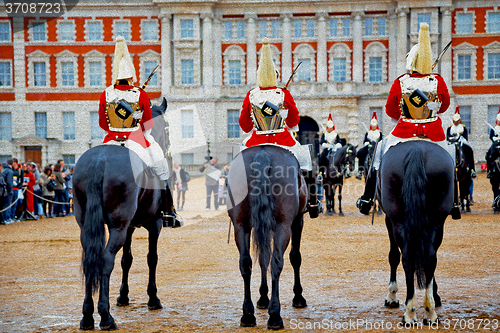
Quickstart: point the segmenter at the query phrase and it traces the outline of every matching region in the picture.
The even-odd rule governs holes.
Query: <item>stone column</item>
[[[255,85],[256,83],[257,60],[256,41],[256,22],[257,16],[254,12],[250,14],[246,14],[245,16],[247,19],[247,85]]]
[[[391,9],[388,12],[388,22],[386,30],[389,35],[389,45],[388,66],[389,82],[393,82],[399,75],[397,66],[398,46],[397,40],[398,36],[397,23],[397,16],[395,11]]]
[[[318,24],[317,34],[318,32],[317,41],[317,82],[326,82],[328,79],[327,46],[326,39],[326,20],[327,12],[317,12],[316,16]]]
[[[25,55],[24,26],[23,28],[24,21],[22,17],[13,17],[13,49],[14,54],[13,65],[13,83],[16,101],[26,101],[26,89],[25,60]],[[28,68],[28,71],[33,70],[32,68]],[[50,79],[47,80],[50,86]],[[50,73],[48,73],[48,77],[50,77]]]
[[[159,17],[160,17],[161,21],[161,74],[162,96],[168,98],[170,92],[170,88],[172,84],[172,66],[173,60],[171,48],[171,24],[172,14],[168,13],[161,13]]]
[[[453,7],[441,7],[442,11],[441,42],[441,49],[439,49],[439,53],[452,39],[451,31],[452,29],[452,20],[451,18],[453,10]],[[451,49],[446,52],[443,55],[437,66],[434,70],[434,72],[439,72],[444,79],[451,94],[452,86],[452,54]],[[440,67],[440,71],[436,70]]]
[[[353,27],[352,31],[353,41],[353,62],[352,67],[353,71],[352,78],[353,82],[363,82],[363,74],[364,70],[363,61],[363,39],[362,22],[362,18],[363,12],[359,11],[355,11],[353,14]]]
[[[409,50],[408,47],[408,31],[407,16],[409,12],[409,8],[397,8],[396,12],[397,16],[398,23],[397,34],[397,75],[400,75],[406,72],[406,55]]]
[[[282,20],[282,42],[282,82],[286,83],[292,72],[292,61],[291,38],[291,21],[292,13],[287,13],[285,14],[281,14]]]
[[[212,90],[214,77],[213,72],[213,60],[212,45],[213,41],[212,30],[212,13],[201,13],[201,19],[203,20],[202,35],[202,55],[203,59],[202,63],[203,67],[202,70],[203,80],[202,82],[204,89],[206,95],[212,95]]]
[[[214,74],[213,84],[216,86],[222,86],[222,62],[221,39],[221,35],[223,31],[222,22],[221,17],[214,17],[214,28],[215,34],[213,34],[214,41],[213,44],[213,76]]]

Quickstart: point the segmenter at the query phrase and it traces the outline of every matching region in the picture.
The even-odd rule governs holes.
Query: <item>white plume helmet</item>
[[[407,56],[406,69],[410,71],[416,71],[422,74],[430,74],[432,71],[432,54],[429,33],[429,25],[425,22],[420,24],[419,37],[418,44],[413,46]]]
[[[268,38],[264,38],[262,42],[261,55],[257,72],[257,83],[258,87],[264,88],[271,87],[276,87],[277,85],[276,72],[273,61],[270,47]]]
[[[133,78],[132,79],[133,82],[137,81],[135,70],[134,66],[125,41],[124,37],[118,36],[116,40],[115,50],[113,63],[112,84],[116,84],[116,80],[127,79]]]

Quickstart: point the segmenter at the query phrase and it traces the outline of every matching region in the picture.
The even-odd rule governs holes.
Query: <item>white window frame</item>
[[[245,58],[246,54],[240,46],[236,45],[231,45],[224,51],[223,56],[224,62],[223,60],[224,75],[223,79],[224,85],[229,85],[229,61],[240,61],[240,65],[241,67],[240,71],[241,79],[241,85],[247,84],[246,83]]]
[[[145,62],[153,62],[153,61],[157,63],[157,65],[161,65],[161,54],[151,50],[148,50],[139,55],[140,59],[140,66],[139,70],[140,74],[140,78],[139,81],[141,82],[145,82],[144,79],[145,78],[151,74],[145,72]],[[151,87],[157,88],[161,87],[161,66],[160,66],[155,74],[157,78],[157,84],[155,85],[150,81],[149,85],[147,86],[153,88]]]
[[[382,37],[386,37],[387,35],[387,17],[384,15],[367,15],[364,17],[363,24],[363,36],[365,37],[372,38],[376,38],[378,39]],[[379,18],[385,18],[385,33],[381,35],[380,33],[379,35],[379,27],[378,23]],[[366,34],[366,20],[368,19],[372,19],[372,24],[371,29],[372,27],[372,33],[369,35]]]
[[[76,116],[74,111],[63,111],[61,115],[62,119],[63,131],[63,140],[73,141],[76,140]],[[72,126],[69,126],[65,120],[65,114],[71,115],[72,113],[73,118],[73,122]],[[73,135],[73,138],[71,138],[67,139],[65,136],[68,135]],[[66,131],[69,130],[67,134]]]
[[[35,132],[35,136],[45,139],[48,137],[48,116],[46,111],[35,111],[34,114],[34,119],[35,127],[34,125]],[[44,126],[38,126],[36,120],[36,115],[38,114],[45,114],[45,123],[42,125]],[[43,129],[45,133],[45,136],[38,136],[37,133],[37,129]]]
[[[141,37],[142,41],[147,42],[157,42],[159,39],[159,25],[158,20],[154,19],[143,19],[141,22]],[[155,37],[152,39],[145,39],[147,31],[145,29],[145,24],[147,23],[151,23],[155,24],[155,31],[154,29]]]
[[[329,67],[328,76],[330,82],[334,82],[333,63],[335,58],[346,58],[346,82],[352,81],[351,74],[351,57],[352,51],[347,44],[343,43],[337,43],[332,45],[328,52],[328,69]]]
[[[8,39],[6,40],[0,40],[0,44],[7,43],[12,43],[12,34],[11,21],[9,20],[0,20],[0,24],[6,24],[8,27]]]
[[[327,31],[326,35],[328,40],[336,40],[334,41],[343,40],[348,40],[352,39],[352,29],[351,25],[352,20],[351,17],[343,15],[339,15],[341,16],[329,16],[327,20]],[[344,28],[343,23],[345,18],[349,20],[349,34],[348,36],[344,36],[343,32]],[[331,20],[336,20],[337,22],[337,26],[335,27],[331,27]],[[335,33],[334,35],[330,35],[332,30],[336,32]],[[363,29],[363,33],[364,35],[364,31]]]
[[[85,31],[85,40],[88,42],[102,42],[103,40],[103,21],[101,20],[86,20],[85,23],[84,27]],[[98,39],[90,39],[90,31],[89,24],[91,23],[99,23],[101,28],[100,38]]]
[[[124,23],[128,24],[128,38],[125,38],[125,36],[123,36],[127,42],[131,41],[132,35],[131,27],[131,23],[130,20],[126,19],[116,19],[118,20],[113,20],[112,27],[113,34],[115,41],[118,36],[122,36],[121,35],[117,35],[118,31],[117,30],[117,24],[120,23]]]
[[[99,125],[99,115],[98,111],[91,111],[89,116],[90,124],[90,136],[91,140],[102,140],[104,137],[104,131]],[[96,118],[94,122],[93,118]]]
[[[29,38],[30,42],[38,43],[42,43],[47,41],[47,21],[45,20],[34,19],[29,21],[29,28],[28,30],[29,34]],[[34,37],[34,33],[33,28],[34,30],[34,24],[39,24],[42,23],[44,24],[44,39],[42,40],[35,40]]]
[[[301,59],[310,59],[311,66],[310,71],[311,82],[316,82],[316,52],[310,44],[303,43],[297,46],[293,52],[292,50],[293,58],[293,68],[295,68],[298,64]],[[299,81],[297,74],[294,78],[294,82]]]
[[[369,83],[382,83],[387,82],[387,78],[388,68],[387,63],[388,59],[388,50],[383,43],[379,42],[372,42],[368,44],[364,52],[364,82]],[[382,81],[370,82],[369,79],[370,75],[369,70],[369,59],[372,57],[382,57]]]
[[[92,50],[84,55],[84,75],[85,87],[96,88],[101,88],[105,87],[106,83],[106,54],[101,53],[95,50]],[[97,85],[93,86],[90,85],[91,81],[90,64],[92,62],[101,62],[101,85]]]
[[[173,23],[174,29],[174,40],[177,41],[185,41],[200,40],[200,19],[199,15],[174,15]],[[181,20],[192,20],[193,22],[193,37],[181,37]]]
[[[57,87],[65,87],[63,88],[72,87],[78,87],[78,55],[74,53],[66,50],[56,54],[56,73]],[[63,81],[62,64],[64,62],[73,62],[74,81],[74,85],[63,85]]]
[[[292,29],[292,35],[291,33],[292,40],[314,40],[317,38],[318,34],[318,25],[316,21],[316,17],[314,16],[298,16],[300,17],[295,17],[291,20],[293,28]],[[297,21],[301,21],[301,36],[297,37],[295,35],[295,22]],[[308,21],[313,21],[314,23],[313,35],[312,37],[308,37],[308,24],[307,26]]]
[[[194,114],[194,110],[190,109],[184,109],[186,110],[181,110],[181,138],[184,139],[193,139],[195,136],[194,131],[195,125]],[[191,113],[192,119],[191,117],[192,122],[188,123],[184,123],[184,119],[183,115],[190,113]],[[187,131],[186,133],[184,130],[185,128]],[[189,129],[188,127],[190,127],[190,131]]]
[[[28,87],[38,89],[50,88],[51,84],[51,78],[50,59],[50,55],[39,50],[37,50],[27,55],[28,61]],[[35,86],[34,75],[34,62],[45,62],[46,76],[46,86]]]
[[[411,9],[411,34],[416,36],[417,42],[414,43],[413,39],[410,41],[414,44],[418,43],[418,35],[419,31],[418,20],[418,14],[431,14],[431,24],[430,28],[429,33],[432,34],[438,33],[439,21],[438,12],[438,8],[420,8],[418,9]]]
[[[453,80],[463,82],[476,81],[477,69],[476,71],[477,65],[477,52],[478,46],[473,45],[466,42],[451,48],[453,49]],[[458,79],[458,55],[471,55],[471,76],[470,80],[468,79]]]
[[[241,130],[238,122],[239,114],[239,110],[237,109],[228,109],[226,113],[227,135],[226,137],[229,139],[237,139],[241,137]],[[236,123],[229,123],[229,113],[231,112],[235,112],[237,116],[236,119]],[[238,129],[235,132],[234,130],[230,133],[237,134],[238,135],[229,137],[231,136],[230,135],[229,126],[233,126],[233,129],[236,128]]]
[[[0,126],[0,141],[8,141],[12,140],[12,112],[0,112],[0,115],[10,115],[8,116],[4,116],[10,119],[7,120],[9,120],[8,124],[5,124],[5,126]]]
[[[190,39],[194,38],[195,34],[195,24],[194,19],[181,19],[179,28],[180,30],[180,35],[182,39]],[[183,28],[182,26],[182,22],[192,22],[192,24],[193,24],[191,29]],[[188,36],[182,36],[183,32],[187,32]],[[189,36],[190,34],[191,34],[193,35]]]
[[[494,54],[500,53],[500,42],[496,41],[493,42],[483,47],[482,47],[484,52],[483,61],[483,80],[491,82],[499,82],[500,80],[500,79],[488,79],[488,70],[489,66],[488,61],[488,55],[491,54],[496,53]]]
[[[465,35],[474,34],[476,31],[476,22],[475,11],[465,10],[464,11],[460,11],[456,12],[455,19],[455,34],[460,35]],[[469,33],[462,33],[458,32],[459,25],[458,22],[458,17],[461,15],[471,15],[471,32]]]
[[[76,31],[75,26],[76,28],[75,21],[73,20],[66,19],[64,20],[57,20],[56,29],[57,37],[58,42],[69,43],[75,42],[76,36]],[[71,34],[71,39],[62,39],[62,36],[64,32],[62,31],[61,26],[64,24],[71,24],[72,26],[72,31],[67,35]]]
[[[489,29],[489,14],[492,13],[500,13],[497,6],[496,10],[490,10],[486,11],[485,18],[485,29],[486,33],[491,34],[498,34],[500,31],[496,31],[490,32]]]
[[[9,89],[13,88],[13,79],[14,81],[13,74],[13,60],[11,59],[0,59],[0,63],[7,63],[11,66],[9,66],[10,70],[10,85],[0,86],[0,89]]]

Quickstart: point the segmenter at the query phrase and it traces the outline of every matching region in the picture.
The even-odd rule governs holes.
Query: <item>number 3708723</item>
[[[445,329],[460,329],[462,330],[467,329],[476,330],[476,329],[497,331],[499,327],[499,319],[454,319],[445,319],[439,321],[440,325]]]
[[[19,15],[26,14],[57,14],[61,12],[61,2],[27,2],[22,1],[18,2],[9,2],[5,1],[6,14],[15,14]]]

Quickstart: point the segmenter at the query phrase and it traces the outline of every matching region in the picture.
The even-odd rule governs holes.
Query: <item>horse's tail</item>
[[[429,223],[426,211],[426,191],[427,179],[424,162],[424,151],[420,148],[416,148],[407,153],[404,160],[404,168],[402,192],[402,196],[405,206],[405,213],[404,236],[408,245],[407,250],[409,263],[409,267],[414,267],[417,280],[418,288],[423,289],[426,284],[425,267],[429,264],[430,260],[429,252],[431,241],[428,236]]]
[[[105,235],[102,200],[103,196],[103,190],[102,185],[104,170],[104,162],[100,159],[96,159],[89,164],[88,168],[86,194],[87,201],[85,211],[85,216],[81,234],[81,241],[83,249],[82,256],[82,266],[85,277],[87,283],[91,283],[93,294],[97,291],[102,277],[103,259],[103,252],[105,244]]]
[[[271,181],[269,176],[271,165],[271,159],[267,152],[262,150],[255,155],[251,166],[252,172],[251,191],[249,197],[251,208],[251,216],[250,220],[253,230],[253,241],[257,252],[261,257],[265,266],[268,267],[271,254],[271,245],[272,233],[275,227],[275,218],[273,213],[275,209],[275,204],[273,200],[271,188]]]

